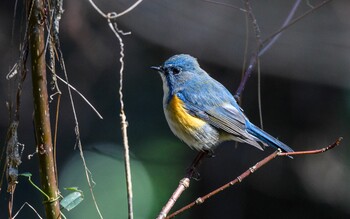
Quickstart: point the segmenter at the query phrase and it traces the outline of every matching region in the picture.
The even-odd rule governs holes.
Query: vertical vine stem
[[[51,130],[48,98],[46,70],[45,47],[45,17],[44,0],[33,0],[28,2],[27,6],[34,4],[29,18],[29,47],[31,58],[31,64],[34,107],[34,124],[36,140],[36,144],[38,152],[39,162],[39,167],[42,189],[49,198],[45,197],[44,205],[46,212],[46,218],[53,219],[61,218],[60,212],[60,208],[58,199],[59,195],[55,170],[55,163],[53,153],[53,147]]]
[[[114,12],[105,13],[95,4],[93,0],[88,0],[93,8],[102,16],[107,19],[110,28],[118,39],[120,47],[120,58],[119,60],[121,64],[119,72],[120,78],[119,85],[120,85],[119,89],[120,113],[121,127],[124,149],[124,159],[126,180],[127,190],[128,214],[128,219],[133,219],[133,199],[132,184],[130,163],[129,148],[127,130],[128,122],[127,124],[126,115],[124,110],[123,91],[123,82],[124,60],[124,44],[121,35],[127,35],[131,33],[125,33],[117,28],[116,18],[124,15],[128,13],[138,6],[143,0],[138,0],[132,5],[128,8],[122,12],[118,13]]]
[[[130,163],[129,148],[127,130],[127,125],[126,115],[124,110],[123,91],[123,83],[124,61],[124,44],[122,39],[120,35],[121,34],[122,34],[126,35],[130,33],[123,33],[122,31],[118,30],[116,23],[111,22],[110,18],[109,20],[108,18],[108,23],[111,29],[119,40],[120,50],[120,60],[119,58],[120,64],[121,64],[119,73],[120,75],[119,87],[120,107],[120,112],[121,126],[122,136],[124,148],[124,160],[126,180],[127,190],[128,212],[128,217],[129,219],[133,219],[133,198],[132,185],[131,172]],[[116,13],[109,13],[108,15],[109,17],[114,15]]]

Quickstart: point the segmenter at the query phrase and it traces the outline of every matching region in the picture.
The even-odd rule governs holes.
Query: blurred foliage
[[[123,154],[120,146],[109,144],[101,144],[85,152],[85,157],[95,183],[94,190],[95,196],[102,213],[105,218],[127,218],[126,185],[125,180]],[[99,218],[94,206],[86,180],[80,156],[76,153],[65,165],[60,174],[60,187],[75,186],[79,186],[84,193],[84,200],[74,209],[64,214],[69,218]],[[155,198],[155,192],[150,178],[142,163],[132,158],[131,162],[134,196],[135,218],[150,218]]]

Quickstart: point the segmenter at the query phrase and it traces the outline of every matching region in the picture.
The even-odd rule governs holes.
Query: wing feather
[[[252,137],[246,130],[246,118],[241,109],[234,98],[228,90],[222,85],[216,81],[213,83],[207,83],[199,85],[198,83],[194,84],[189,83],[185,85],[187,91],[192,90],[196,90],[205,88],[205,92],[186,92],[178,91],[177,96],[185,103],[185,107],[192,115],[200,118],[204,120],[213,126],[235,137],[241,139],[235,139],[249,143],[247,139],[251,139]]]

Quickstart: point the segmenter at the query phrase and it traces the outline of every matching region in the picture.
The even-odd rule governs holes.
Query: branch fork
[[[271,161],[277,157],[286,156],[309,155],[322,153],[330,150],[334,148],[339,145],[343,138],[339,137],[335,142],[325,147],[320,149],[303,151],[287,152],[283,152],[279,149],[274,152],[257,163],[249,168],[244,172],[233,180],[205,195],[197,198],[192,202],[171,214],[172,215],[167,216],[170,211],[183,192],[190,186],[190,181],[201,162],[204,158],[205,152],[200,152],[198,153],[185,177],[181,179],[177,188],[172,195],[166,204],[162,209],[157,218],[158,219],[168,219],[172,218],[196,205],[202,204],[208,199],[213,196],[238,183],[240,183],[246,178],[263,166]]]

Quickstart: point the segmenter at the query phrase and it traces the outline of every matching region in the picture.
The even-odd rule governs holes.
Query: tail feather
[[[253,124],[248,121],[247,123],[246,121],[246,126],[248,133],[249,133],[258,139],[262,142],[268,145],[277,149],[278,148],[286,152],[293,152],[293,149],[292,149],[288,146],[282,142],[278,140],[269,134],[259,128]]]

